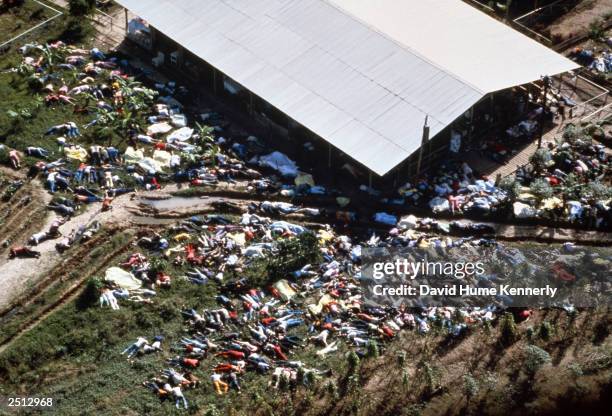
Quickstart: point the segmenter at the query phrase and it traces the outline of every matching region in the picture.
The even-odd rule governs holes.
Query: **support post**
[[[216,68],[213,68],[213,92],[216,96],[217,94],[217,72]]]
[[[428,123],[428,117],[426,114],[423,130],[422,140],[417,162],[417,174],[420,172],[421,168],[422,161],[424,149],[425,145],[428,143],[429,139],[429,127],[427,123]]]
[[[332,164],[332,146],[329,142],[328,144],[328,168],[331,168]]]
[[[369,189],[372,189],[372,171],[370,170],[369,169],[368,184]]]
[[[125,30],[126,36],[128,33],[128,9],[126,8],[124,9],[125,23]]]
[[[470,118],[468,134],[468,143],[470,143],[471,145],[473,128],[474,111],[474,107],[471,107],[470,112]]]
[[[512,0],[506,0],[505,20],[506,21],[510,20],[509,19],[510,9],[512,2]]]
[[[548,90],[550,83],[550,78],[547,76],[542,77],[544,87],[543,94],[542,112],[540,118],[540,129],[538,141],[538,149],[540,149],[542,144],[542,140],[544,132],[544,126],[545,114],[547,110],[547,96]]]
[[[575,74],[574,81],[574,89],[573,93],[576,94],[577,88],[578,76],[579,75]]]

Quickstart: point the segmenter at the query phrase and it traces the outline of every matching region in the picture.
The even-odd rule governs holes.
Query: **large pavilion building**
[[[378,176],[401,170],[414,170],[422,143],[425,119],[431,141],[448,141],[452,124],[479,102],[496,92],[575,69],[576,64],[515,30],[459,0],[116,0],[121,5],[146,21],[149,39],[143,44],[198,79],[205,88],[222,88],[234,94],[241,94],[247,106],[266,113],[279,126],[302,131],[319,138]]]

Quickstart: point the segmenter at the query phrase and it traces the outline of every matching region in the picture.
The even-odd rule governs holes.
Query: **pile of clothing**
[[[428,200],[427,204],[433,213],[441,213],[445,212],[458,213],[470,211],[477,211],[483,213],[494,212],[508,197],[507,193],[498,187],[489,179],[485,178],[477,179],[474,175],[472,170],[466,162],[461,163],[451,163],[443,165],[436,174],[421,178],[415,184],[407,183],[398,190],[400,194],[415,204],[423,203],[423,200]]]
[[[516,175],[516,179],[523,187],[513,204],[514,215],[518,218],[547,218],[557,221],[565,221],[580,224],[588,228],[605,229],[612,227],[612,189],[609,184],[609,173],[612,166],[612,157],[604,145],[585,139],[594,128],[593,126],[580,129],[570,126],[566,132],[563,140],[557,143],[549,143],[539,164],[544,166],[530,165],[519,170]],[[534,194],[537,190],[532,189],[538,181],[549,185],[551,195],[539,196]]]
[[[597,51],[583,48],[575,48],[570,55],[571,58],[582,65],[587,67],[597,72],[606,74],[612,72],[612,53],[606,50],[603,50],[598,53]]]
[[[173,356],[165,358],[165,367],[159,375],[143,384],[163,400],[172,396],[182,404],[183,399],[173,393],[171,389],[191,387],[194,380],[209,379],[216,393],[222,396],[231,390],[241,391],[245,373],[249,372],[269,378],[269,385],[276,389],[284,382],[306,384],[330,374],[323,361],[326,356],[350,349],[363,358],[373,344],[382,345],[395,338],[400,331],[411,330],[426,333],[441,322],[443,328],[456,337],[463,334],[469,326],[494,319],[499,308],[495,305],[462,309],[439,307],[410,309],[377,307],[364,303],[361,282],[361,253],[363,247],[455,247],[488,245],[495,244],[491,239],[468,237],[455,240],[449,237],[432,236],[417,229],[431,230],[435,222],[405,218],[384,239],[373,235],[366,241],[356,241],[345,235],[336,234],[329,226],[314,230],[286,221],[276,221],[263,215],[270,210],[274,213],[293,210],[292,206],[264,204],[263,211],[244,213],[238,223],[217,215],[191,217],[172,227],[166,237],[157,234],[141,238],[139,245],[146,251],[132,255],[121,266],[147,289],[156,290],[159,286],[155,276],[151,274],[147,259],[153,256],[162,256],[185,274],[172,277],[185,280],[197,286],[214,284],[217,288],[216,305],[201,309],[177,305],[185,319],[185,329],[172,344]],[[262,285],[252,281],[245,272],[256,262],[277,257],[280,244],[311,232],[316,238],[321,256],[318,263],[305,264],[290,272],[285,279]],[[319,364],[313,367],[296,357],[302,353],[318,359]],[[470,226],[458,223],[452,227],[465,228]]]

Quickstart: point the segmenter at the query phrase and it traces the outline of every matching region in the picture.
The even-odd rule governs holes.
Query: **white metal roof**
[[[384,175],[420,147],[424,117],[429,115],[430,135],[434,136],[488,93],[573,69],[577,65],[458,0],[117,0],[121,4],[146,20],[160,31],[180,44],[379,175]]]

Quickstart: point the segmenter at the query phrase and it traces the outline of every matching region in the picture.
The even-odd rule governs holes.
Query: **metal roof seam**
[[[430,60],[415,50],[406,45],[405,45],[389,36],[370,24],[327,0],[319,0],[334,8],[344,15],[348,16],[359,23],[365,26],[372,31],[377,33],[398,46],[412,55],[415,56],[431,65],[460,82],[478,92],[486,95],[489,91],[484,91],[452,72],[448,71],[448,69],[442,67],[438,64]]]

